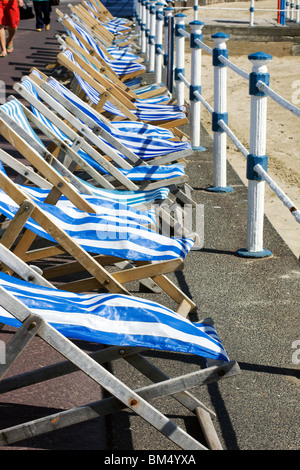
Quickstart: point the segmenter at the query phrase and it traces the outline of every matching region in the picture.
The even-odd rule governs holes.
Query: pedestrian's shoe
[[[50,29],[50,24],[47,24],[45,27],[45,28],[48,32]]]
[[[37,28],[36,31],[41,32],[43,30],[41,28]]]

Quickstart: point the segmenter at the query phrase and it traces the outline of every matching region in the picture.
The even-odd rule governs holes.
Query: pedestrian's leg
[[[51,9],[50,0],[45,1],[47,2],[43,2],[44,4],[44,20],[45,28],[47,31],[50,30],[50,17]]]
[[[4,57],[7,55],[6,42],[6,34],[4,25],[0,25],[0,42],[1,50],[0,57]]]
[[[42,19],[42,7],[41,3],[43,3],[44,2],[37,1],[33,1],[34,11],[35,11],[36,23],[36,29],[37,31],[41,31],[43,29],[44,25],[44,23]]]
[[[7,29],[8,31],[8,36],[6,45],[7,49],[7,52],[12,52],[13,50],[13,39],[16,33],[17,28],[8,27]]]

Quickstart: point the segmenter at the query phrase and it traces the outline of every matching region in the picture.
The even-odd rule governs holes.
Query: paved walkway
[[[293,342],[300,340],[299,319],[300,293],[299,289],[300,269],[299,262],[269,222],[265,220],[264,246],[273,252],[273,257],[260,260],[243,259],[237,256],[237,250],[245,246],[247,192],[244,185],[232,168],[228,166],[228,183],[235,188],[231,194],[213,194],[205,190],[213,181],[212,141],[202,128],[202,142],[207,151],[196,152],[190,160],[187,169],[196,202],[205,206],[204,249],[190,253],[185,263],[185,270],[171,277],[198,304],[198,318],[213,317],[220,336],[231,359],[237,360],[242,371],[238,377],[193,392],[214,409],[218,416],[216,427],[224,448],[231,450],[299,450],[299,428],[300,368],[293,361]],[[174,450],[174,446],[137,417],[123,410],[106,422],[99,420],[11,446],[4,450],[14,449],[137,450]],[[100,393],[98,387],[82,378],[80,373],[65,379],[1,396],[1,427],[54,410],[99,399]],[[13,85],[34,65],[44,72],[47,64],[55,59],[58,49],[54,34],[61,29],[54,21],[50,32],[35,33],[34,19],[22,23],[16,37],[14,53],[2,62],[0,77],[6,84],[7,93],[11,94]],[[193,358],[180,356],[176,362],[172,356],[150,353],[151,358],[170,375],[174,376],[197,369],[201,364]],[[198,437],[199,429],[195,417],[189,416],[170,399],[160,406],[173,419]],[[25,358],[15,366],[17,370],[34,367],[52,360],[52,354],[37,340],[29,353],[30,361]],[[137,378],[129,367],[118,361],[110,366],[119,377],[139,387],[145,382],[141,376]],[[168,302],[162,295],[136,293],[157,301]],[[0,340],[8,338],[10,334],[6,328],[0,336]],[[67,11],[66,3],[60,9]]]

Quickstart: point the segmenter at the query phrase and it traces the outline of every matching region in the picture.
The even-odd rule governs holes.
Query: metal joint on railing
[[[213,65],[215,66],[222,67],[226,67],[226,63],[225,65],[220,59],[220,56],[222,56],[228,59],[228,51],[229,50],[225,49],[214,48],[212,57],[213,59]]]
[[[175,68],[174,73],[174,77],[175,81],[182,81],[182,79],[180,75],[182,74],[184,77],[185,71],[185,69],[183,68]]]
[[[221,128],[219,124],[219,121],[223,121],[228,127],[228,114],[226,111],[225,113],[213,112],[212,115],[212,131],[217,132],[224,132],[224,129]]]
[[[190,36],[190,47],[193,48],[201,48],[201,47],[197,41],[201,41],[202,43],[202,39],[203,37],[201,32],[200,34],[198,33],[192,32]]]
[[[258,88],[258,85],[257,87],[258,82],[262,82],[268,86],[269,85],[270,75],[267,73],[263,73],[251,72],[249,76],[249,93],[250,95],[259,96],[266,96],[266,94],[264,90]]]
[[[196,102],[200,101],[196,93],[198,92],[201,95],[202,88],[201,85],[190,85],[189,90],[189,97],[190,101]]]
[[[267,155],[261,156],[256,155],[248,154],[247,159],[247,163],[246,176],[248,180],[260,181],[264,179],[264,178],[255,171],[254,167],[258,164],[267,172],[268,164],[268,157]]]

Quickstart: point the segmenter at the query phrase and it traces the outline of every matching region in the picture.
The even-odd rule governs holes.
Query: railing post
[[[145,59],[145,63],[148,63],[149,61],[149,43],[150,25],[150,4],[149,0],[146,0],[145,5],[146,10],[145,31],[145,51],[146,55]]]
[[[168,80],[168,24],[169,18],[173,13],[174,9],[170,7],[166,7],[165,9],[164,7],[164,55],[163,59],[164,69],[164,83],[167,84]]]
[[[149,9],[150,15],[150,28],[148,37],[149,59],[149,63],[148,72],[150,73],[154,73],[155,63],[155,42],[156,20],[156,8],[153,1],[151,1]]]
[[[245,257],[251,257],[260,258],[270,256],[271,252],[263,248],[264,203],[265,182],[260,175],[255,172],[254,168],[256,164],[260,164],[266,172],[268,159],[266,152],[266,133],[267,111],[267,97],[265,92],[259,90],[257,86],[258,80],[263,82],[269,85],[269,75],[267,72],[267,64],[272,58],[272,56],[259,52],[247,56],[253,65],[249,80],[249,93],[251,97],[250,132],[250,137],[249,154],[247,158],[248,199],[247,220],[247,244],[246,249],[238,250],[238,254]]]
[[[162,82],[162,67],[163,35],[163,20],[164,18],[163,13],[164,3],[160,2],[155,3],[156,9],[156,21],[155,44],[155,82],[159,84]]]
[[[207,190],[215,192],[232,192],[233,188],[227,185],[227,136],[223,129],[219,125],[218,123],[221,119],[228,126],[227,99],[227,67],[224,63],[220,61],[220,56],[228,57],[228,51],[226,46],[226,42],[230,36],[224,33],[216,33],[211,36],[215,43],[213,51],[214,81],[214,110],[212,114],[212,130],[214,133],[214,186],[208,187]]]
[[[146,2],[145,0],[141,0],[141,7],[142,5],[141,12],[141,53],[144,54],[146,53]]]
[[[250,22],[249,26],[252,27],[254,26],[254,10],[255,12],[254,5],[254,0],[250,0],[250,10],[249,8],[250,14]]]
[[[141,27],[142,19],[141,21],[142,11],[142,0],[138,0],[137,3],[137,22],[136,26],[137,28],[138,46],[141,47]]]
[[[204,23],[200,21],[196,20],[189,23],[191,30],[190,40],[191,56],[191,79],[189,95],[190,105],[190,130],[191,144],[194,151],[202,151],[206,149],[200,145],[201,138],[200,135],[201,109],[201,103],[199,98],[196,93],[197,91],[201,96],[201,65],[202,53],[201,46],[197,43],[197,39],[202,41],[202,30]]]
[[[194,21],[197,21],[198,19],[198,0],[194,0],[194,4],[193,8],[194,12]]]
[[[175,28],[176,50],[176,62],[175,71],[174,78],[175,76],[176,96],[177,103],[180,107],[184,105],[185,101],[184,97],[185,85],[183,81],[179,76],[179,74],[185,75],[185,36],[180,32],[180,28],[185,31],[185,21],[186,15],[180,13],[174,16],[175,20]]]

